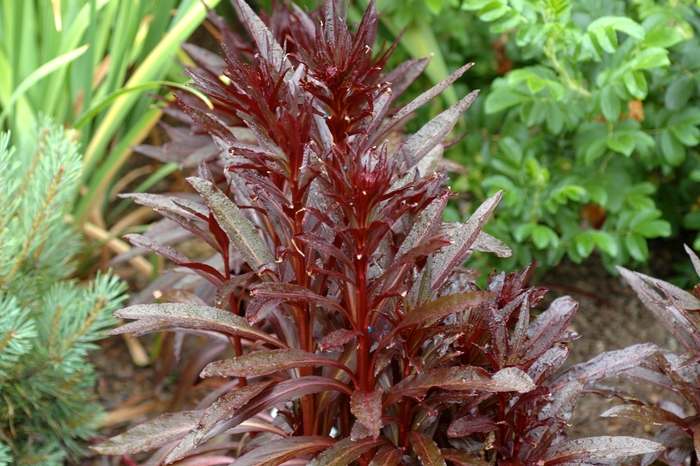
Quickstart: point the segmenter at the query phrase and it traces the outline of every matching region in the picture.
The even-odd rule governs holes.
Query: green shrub
[[[82,162],[77,150],[76,133],[45,125],[34,150],[9,150],[9,134],[0,135],[0,287],[0,400],[0,461],[42,465],[59,464],[69,455],[76,455],[81,449],[78,439],[85,439],[94,434],[94,426],[102,414],[101,408],[90,396],[96,380],[92,365],[86,362],[86,356],[107,329],[117,323],[111,312],[123,302],[125,287],[114,277],[100,273],[86,288],[70,279],[75,270],[74,257],[80,250],[80,238],[67,220],[81,174]]]
[[[454,202],[450,214],[455,220],[466,216],[487,197],[502,188],[506,194],[488,231],[514,248],[514,257],[504,267],[522,266],[534,260],[552,266],[566,254],[577,263],[598,249],[607,266],[648,259],[647,239],[678,234],[682,228],[700,230],[699,190],[700,158],[695,146],[700,142],[700,115],[697,86],[700,67],[700,42],[696,36],[700,20],[695,2],[552,0],[474,0],[452,1],[414,0],[420,13],[413,16],[399,1],[389,0],[377,4],[387,12],[383,23],[392,23],[391,30],[404,24],[429,23],[440,56],[450,70],[467,61],[474,61],[472,86],[483,91],[466,116],[468,136],[447,155],[468,167],[470,172],[453,180],[453,190],[473,195],[473,202]],[[468,91],[458,82],[457,94]],[[694,246],[700,249],[700,236]]]

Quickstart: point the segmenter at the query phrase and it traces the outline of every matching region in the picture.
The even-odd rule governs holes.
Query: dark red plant
[[[661,452],[645,455],[641,464],[646,466],[658,459],[669,465],[697,465],[700,458],[700,314],[700,285],[695,285],[692,294],[661,280],[619,267],[621,273],[636,292],[644,304],[673,336],[684,350],[680,355],[668,350],[658,353],[654,359],[622,374],[636,381],[642,381],[676,393],[688,404],[682,406],[667,400],[654,404],[642,404],[618,406],[605,412],[603,416],[628,418],[638,422],[663,426],[654,439],[668,448],[661,457]],[[686,246],[686,251],[692,260],[696,273],[700,276],[700,260],[694,252]]]
[[[164,330],[196,334],[230,344],[233,357],[209,363],[199,377],[218,381],[193,410],[163,415],[93,448],[103,454],[130,454],[158,448],[148,464],[161,464],[216,451],[222,455],[204,461],[234,461],[239,465],[307,464],[311,465],[488,464],[510,465],[609,464],[610,459],[658,451],[661,446],[646,440],[608,437],[562,441],[561,432],[579,395],[600,380],[632,367],[657,349],[649,345],[607,354],[547,380],[564,363],[574,333],[566,329],[577,306],[569,299],[555,301],[551,308],[533,319],[531,312],[544,290],[524,288],[524,274],[494,275],[485,291],[476,286],[474,273],[462,267],[475,249],[508,256],[506,245],[480,231],[501,197],[501,192],[485,202],[465,224],[440,221],[450,194],[444,173],[435,171],[446,137],[478,93],[471,93],[411,135],[400,135],[402,124],[420,107],[461,76],[469,64],[404,107],[394,107],[395,98],[425,67],[427,60],[411,60],[388,74],[383,69],[390,50],[373,54],[378,16],[372,1],[354,32],[347,27],[344,6],[327,0],[313,15],[289,5],[276,11],[287,19],[271,29],[241,0],[233,3],[255,46],[239,43],[222,25],[224,74],[191,72],[195,85],[216,103],[214,112],[180,96],[180,105],[193,122],[215,137],[227,179],[215,180],[204,163],[189,181],[205,202],[151,195],[133,196],[202,239],[218,253],[219,261],[196,262],[154,239],[132,234],[129,239],[196,273],[216,288],[209,308],[201,298],[182,290],[163,293],[170,303],[131,306],[115,314],[134,321],[113,332],[140,334]]]

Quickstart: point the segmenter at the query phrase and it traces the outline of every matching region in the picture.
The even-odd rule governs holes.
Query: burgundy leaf
[[[395,256],[395,260],[399,260],[402,256],[415,247],[430,238],[440,225],[440,221],[449,197],[449,193],[445,192],[433,200],[419,215],[416,221],[413,225],[409,233],[405,238]]]
[[[478,237],[483,226],[486,222],[500,200],[504,192],[500,191],[486,200],[462,226],[451,239],[454,243],[446,247],[435,256],[434,265],[433,278],[431,289],[435,290],[440,287],[455,268],[460,265],[469,257],[471,247]]]
[[[180,458],[185,454],[197,448],[203,438],[207,434],[221,421],[230,418],[235,410],[244,405],[273,382],[267,381],[245,386],[223,396],[204,411],[203,415],[195,427],[191,429],[170,454],[168,458],[173,460],[176,458]]]
[[[696,458],[700,458],[700,425],[697,425],[693,431],[693,444]],[[696,265],[696,269],[697,271],[697,267]]]
[[[217,465],[230,464],[234,461],[236,461],[236,459],[230,456],[203,456],[197,457],[189,458],[179,463],[178,466],[213,466]]]
[[[700,260],[693,250],[686,245],[684,243],[684,248],[686,252],[689,256],[693,265],[697,275],[700,276]]]
[[[437,145],[440,144],[449,133],[467,108],[471,105],[478,95],[479,90],[472,92],[455,104],[434,118],[408,139],[401,147],[398,152],[398,156],[404,158],[408,161],[409,167],[413,167],[429,152]]]
[[[536,388],[530,379],[522,370],[515,368],[506,368],[499,371],[492,376],[481,367],[445,367],[447,368],[428,369],[416,375],[405,378],[392,387],[388,392],[384,402],[385,407],[394,403],[405,396],[412,397],[423,397],[432,387],[438,387],[447,390],[477,390],[489,392],[501,392],[512,391],[524,393]]]
[[[163,244],[155,240],[139,234],[128,234],[123,237],[136,246],[144,248],[157,253],[159,255],[174,262],[179,265],[192,262],[187,256],[171,247]]]
[[[558,371],[566,360],[570,352],[569,347],[562,345],[555,345],[539,357],[534,362],[527,371],[528,374],[537,386],[543,383],[556,372]]]
[[[447,431],[448,437],[454,438],[467,436],[475,432],[490,432],[498,429],[498,427],[492,418],[480,415],[467,415],[456,420],[451,423]]]
[[[408,439],[413,450],[421,462],[423,466],[447,466],[438,446],[430,437],[422,433],[413,430],[408,432]]]
[[[254,225],[249,221],[232,201],[222,192],[211,183],[200,178],[191,177],[187,180],[204,198],[211,209],[218,223],[225,232],[229,239],[254,271],[258,272],[264,267],[271,270],[276,270],[275,259],[263,241]]]
[[[351,397],[350,404],[351,413],[369,430],[371,436],[376,440],[380,434],[380,430],[383,425],[382,418],[382,395],[381,391],[364,392],[358,391],[354,391]]]
[[[173,303],[177,303],[190,304],[202,306],[207,306],[207,304],[199,297],[193,293],[180,289],[168,289],[157,295],[158,299],[162,301]]]
[[[255,42],[260,53],[263,58],[271,63],[275,68],[280,69],[284,66],[286,67],[290,66],[289,62],[285,56],[284,51],[280,45],[274,38],[270,30],[265,24],[243,0],[231,0],[239,17]]]
[[[340,391],[350,396],[352,391],[342,382],[324,377],[308,376],[283,381],[266,387],[259,393],[238,409],[234,410],[232,416],[228,419],[220,422],[199,441],[204,442],[229,430],[252,418],[257,414],[263,411],[310,394],[326,391]],[[169,463],[183,458],[190,450],[184,447],[177,455],[171,455],[168,459]]]
[[[200,238],[216,251],[222,254],[223,252],[219,244],[204,230],[198,226],[195,222],[180,214],[172,210],[163,208],[158,210],[159,213],[166,218],[176,222],[186,230]]]
[[[493,466],[492,462],[486,461],[471,453],[454,449],[441,449],[442,457],[447,461],[458,466]]]
[[[347,314],[344,308],[334,301],[328,298],[316,294],[311,290],[302,286],[289,283],[261,283],[252,290],[253,297],[246,311],[247,319],[254,323],[262,320],[269,311],[280,303],[309,303],[330,310],[338,311],[343,314]]]
[[[478,251],[496,254],[497,257],[502,258],[507,258],[512,257],[512,250],[502,241],[482,231],[474,242],[472,246],[473,249]]]
[[[367,438],[355,441],[349,438],[342,439],[326,450],[313,460],[309,462],[307,466],[346,466],[354,461],[367,451],[383,443],[382,439],[376,440],[369,437]]]
[[[192,219],[198,218],[191,212],[196,212],[205,217],[209,214],[206,206],[181,198],[173,198],[163,195],[144,193],[131,193],[129,194],[118,194],[122,198],[130,198],[139,204],[151,207],[157,210],[163,209],[173,211]],[[187,205],[188,210],[183,209],[179,204]]]
[[[216,291],[215,304],[217,308],[225,308],[227,302],[232,293],[239,287],[243,287],[250,279],[254,273],[251,272],[233,276],[222,284]]]
[[[182,438],[195,426],[202,415],[203,411],[184,411],[182,412],[164,414],[130,429],[126,432],[90,448],[100,454],[133,454],[153,449]]]
[[[299,437],[291,437],[273,440],[246,453],[235,461],[236,466],[276,466],[297,457],[304,455],[312,454],[328,448],[334,444],[335,440],[329,437],[319,436],[301,436]]]
[[[344,329],[339,329],[330,333],[324,337],[319,346],[320,351],[330,351],[336,349],[340,349],[341,351],[344,345],[352,340],[357,336],[361,335],[360,331],[355,331]]]
[[[397,448],[393,446],[385,446],[380,449],[369,464],[368,466],[400,466],[403,456],[403,452],[401,449]]]
[[[303,367],[328,366],[337,367],[352,375],[351,370],[341,363],[327,357],[297,349],[280,349],[274,350],[256,351],[242,356],[213,362],[206,366],[199,377],[219,376],[224,377],[254,377],[271,374],[276,372]]]
[[[393,127],[396,123],[393,122],[399,122],[431,100],[452,84],[468,70],[473,66],[473,63],[468,63],[458,69],[442,81],[417,97],[411,102],[402,108],[392,119],[389,123],[389,127]],[[475,98],[477,94],[471,95],[471,94],[464,99],[470,98],[469,103],[459,113],[457,120]],[[451,125],[445,133],[446,136],[452,126]],[[442,125],[448,124],[443,121],[445,118],[442,119]],[[458,111],[456,109],[454,113]]]
[[[611,437],[592,437],[571,440],[553,445],[547,452],[541,464],[547,466],[574,462],[578,460],[598,460],[613,459],[627,456],[640,455],[665,450],[664,446],[656,442],[644,439],[623,436]]]
[[[400,64],[390,72],[383,76],[383,80],[390,83],[393,99],[395,99],[401,95],[410,85],[425,69],[428,65],[430,61],[430,57],[425,57],[419,58],[410,59]]]
[[[411,309],[407,312],[404,318],[396,328],[398,330],[410,326],[433,322],[437,321],[449,315],[465,311],[469,311],[477,307],[486,301],[494,297],[493,293],[481,291],[469,291],[461,293],[440,297],[432,301],[427,302],[417,308]]]
[[[630,419],[643,424],[653,424],[657,425],[674,424],[684,429],[689,429],[688,423],[674,414],[662,408],[653,406],[620,405],[609,409],[600,415],[602,417],[620,417]]]
[[[567,296],[555,300],[546,311],[542,312],[539,316],[530,323],[527,332],[527,341],[523,347],[524,353],[523,358],[527,360],[537,357],[550,349],[554,343],[562,341],[561,338],[567,328],[570,324],[575,314],[579,304]]]
[[[661,350],[657,345],[650,343],[644,343],[631,346],[621,350],[605,352],[587,362],[581,363],[573,366],[561,374],[552,382],[551,387],[557,389],[562,387],[571,380],[578,379],[584,382],[593,382],[617,375],[622,372],[638,365],[647,358]]]
[[[688,318],[687,314],[683,312],[672,304],[669,299],[664,299],[650,284],[658,285],[653,278],[647,276],[636,272],[632,272],[622,267],[617,267],[621,274],[635,291],[639,297],[646,306],[655,316],[676,338],[687,350],[691,350],[696,347],[700,347],[700,336],[697,327]]]
[[[155,322],[160,322],[168,327],[176,328],[180,327],[202,329],[219,332],[229,335],[244,337],[255,341],[260,340],[281,348],[287,346],[267,333],[254,328],[243,318],[226,311],[210,307],[171,303],[164,304],[134,305],[117,311],[113,314],[119,318],[144,320],[143,325],[151,325]],[[111,331],[109,335],[124,333],[123,327]],[[133,331],[137,327],[132,322],[129,331]]]

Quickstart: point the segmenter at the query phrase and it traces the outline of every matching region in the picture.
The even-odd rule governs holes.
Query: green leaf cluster
[[[43,465],[62,464],[67,457],[75,457],[81,450],[80,440],[95,434],[94,426],[103,413],[91,394],[96,380],[92,365],[85,361],[88,353],[117,320],[110,313],[123,302],[125,286],[112,276],[100,274],[85,287],[70,279],[75,270],[74,258],[81,246],[79,238],[69,220],[70,209],[81,174],[82,162],[77,149],[76,134],[53,125],[43,124],[33,148],[9,149],[9,134],[0,135],[0,236],[0,380],[0,462]]]
[[[443,1],[441,9],[426,16],[448,70],[466,62],[476,62],[464,83],[456,83],[459,92],[480,87],[482,94],[466,115],[468,135],[448,155],[466,166],[470,173],[453,178],[454,191],[471,193],[475,200],[452,203],[446,214],[454,219],[466,217],[480,201],[502,188],[506,195],[487,230],[513,247],[514,257],[500,267],[522,267],[534,259],[545,265],[553,265],[566,255],[578,263],[598,250],[607,266],[648,259],[647,239],[677,235],[683,227],[700,231],[700,155],[696,148],[700,140],[700,118],[698,84],[700,77],[700,10],[694,2],[570,0],[462,0],[457,7]]]

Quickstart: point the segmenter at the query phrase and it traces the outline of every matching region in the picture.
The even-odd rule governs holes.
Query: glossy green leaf
[[[672,166],[678,166],[685,160],[686,154],[684,146],[673,136],[669,129],[662,131],[662,132],[659,138],[659,144],[661,153],[668,164]]]
[[[486,97],[485,106],[485,110],[487,114],[493,114],[519,104],[525,101],[526,97],[521,94],[500,87],[498,88],[493,88],[490,94]]]
[[[607,121],[616,122],[619,118],[621,113],[622,103],[620,98],[611,86],[607,86],[602,91],[600,97],[600,103],[602,112]]]
[[[681,76],[668,87],[664,96],[664,101],[667,108],[671,110],[677,110],[683,108],[688,102],[690,98],[694,93],[697,86],[695,79],[693,77],[685,76]]]
[[[629,64],[632,70],[642,70],[666,66],[670,64],[667,50],[660,47],[649,47],[635,54]]]
[[[646,98],[648,90],[647,82],[643,72],[636,70],[627,72],[622,76],[626,87],[630,94],[635,98],[641,100]]]
[[[632,258],[638,261],[646,261],[649,255],[648,246],[646,240],[642,235],[635,233],[630,233],[624,236],[624,243],[629,253]]]
[[[615,133],[612,137],[607,139],[607,145],[610,149],[629,157],[635,149],[635,141],[633,137],[628,133]]]
[[[481,8],[477,14],[482,21],[489,22],[495,21],[505,15],[510,9],[507,3],[503,2],[499,0],[495,0],[487,4],[482,8]]]

